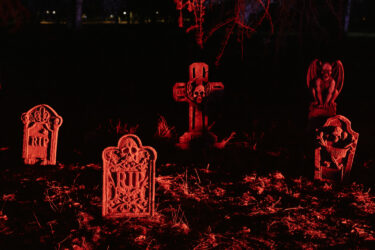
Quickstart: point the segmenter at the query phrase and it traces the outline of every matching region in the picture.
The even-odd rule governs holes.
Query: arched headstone
[[[155,184],[155,164],[157,156],[156,152],[152,147],[142,146],[142,141],[135,135],[129,134],[120,138],[117,147],[108,147],[102,152],[103,164],[103,190],[102,215],[108,217],[119,217],[126,216],[130,217],[153,216],[154,210]]]
[[[23,155],[24,163],[30,165],[38,164],[43,165],[56,165],[56,160],[57,144],[59,128],[63,121],[62,117],[57,114],[50,106],[43,104],[34,107],[27,112],[22,114],[21,119],[24,124],[23,147]]]

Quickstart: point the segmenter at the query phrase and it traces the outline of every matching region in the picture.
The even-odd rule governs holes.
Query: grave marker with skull
[[[347,179],[350,173],[358,141],[359,134],[352,130],[350,121],[346,117],[339,115],[327,119],[327,120],[322,127],[317,130],[317,145],[315,148],[315,179],[334,182],[341,182]]]
[[[187,83],[179,82],[174,85],[173,90],[173,95],[176,102],[187,102],[189,105],[189,130],[182,135],[179,140],[178,146],[183,149],[187,149],[193,139],[199,138],[205,135],[210,137],[215,145],[217,141],[217,136],[208,131],[208,119],[206,111],[206,107],[209,97],[211,97],[215,94],[222,92],[225,86],[220,82],[208,82],[208,66],[206,63],[198,62],[191,64],[189,67],[189,80]]]
[[[103,186],[102,215],[108,217],[121,217],[123,216],[132,217],[153,216],[154,210],[155,184],[155,164],[157,156],[156,152],[152,147],[142,146],[142,143],[136,135],[129,134],[120,138],[117,147],[108,147],[102,152],[103,164]]]
[[[56,163],[57,141],[59,128],[63,121],[62,117],[57,114],[50,106],[43,104],[34,107],[27,112],[22,114],[21,119],[24,124],[23,147],[23,155],[24,163],[30,165],[38,164],[43,165],[55,165]]]

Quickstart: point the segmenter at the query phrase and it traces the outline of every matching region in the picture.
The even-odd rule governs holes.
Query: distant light
[[[159,13],[159,11],[154,12],[158,15]]]
[[[110,18],[114,18],[114,15],[112,14],[111,13]]]
[[[362,17],[362,21],[366,21],[366,17]]]
[[[125,11],[124,10],[123,15],[126,15],[128,13]]]
[[[49,14],[50,13],[48,9],[46,12],[46,14]]]
[[[56,14],[56,11],[54,10],[53,9],[52,14]]]
[[[81,17],[81,18],[86,19],[87,19],[87,16],[84,12]]]

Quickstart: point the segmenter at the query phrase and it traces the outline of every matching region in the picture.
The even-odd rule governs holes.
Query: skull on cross
[[[198,85],[195,89],[193,93],[193,97],[195,101],[199,104],[202,103],[203,99],[206,95],[205,88],[203,85]]]

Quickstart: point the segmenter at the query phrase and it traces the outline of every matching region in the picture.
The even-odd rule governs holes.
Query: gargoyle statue
[[[344,71],[343,66],[340,60],[338,60],[332,63],[324,62],[323,64],[320,60],[316,59],[310,64],[308,69],[307,78],[307,86],[311,91],[313,98],[313,102],[311,103],[310,110],[315,109],[322,109],[329,110],[326,116],[331,116],[336,114],[336,105],[335,101],[342,89],[344,80]],[[320,112],[319,111],[319,115],[324,115],[324,113]]]

